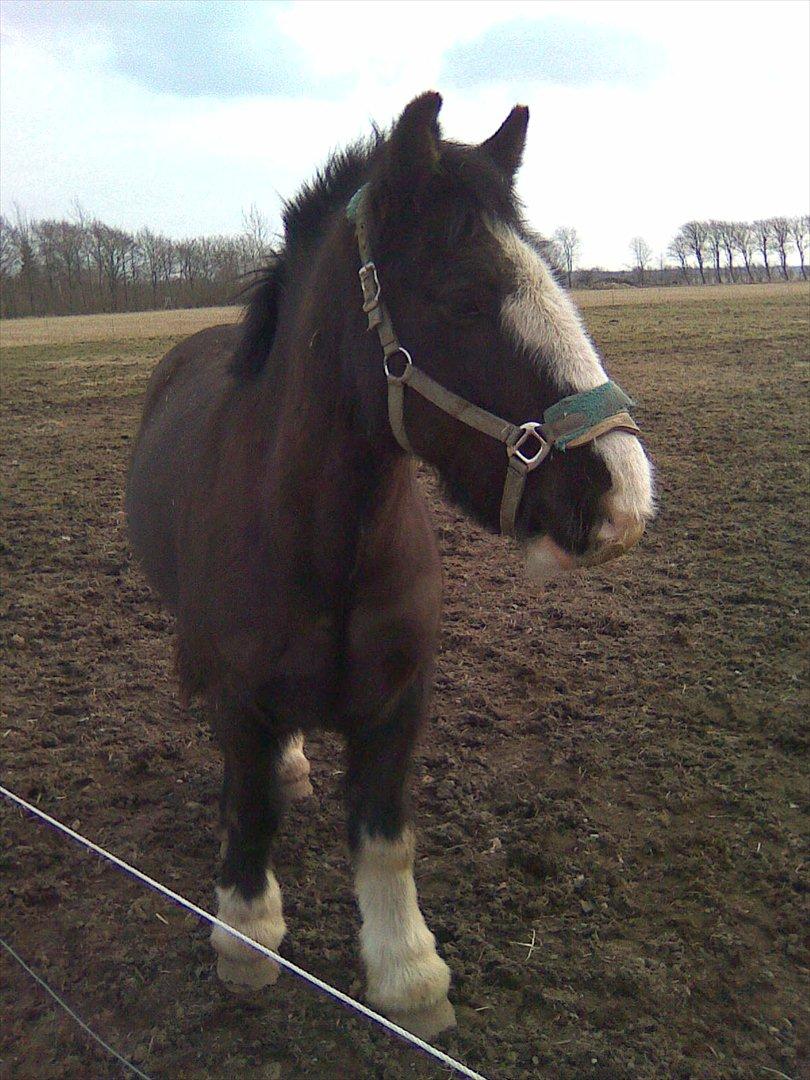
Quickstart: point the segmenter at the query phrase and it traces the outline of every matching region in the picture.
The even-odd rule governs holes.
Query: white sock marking
[[[234,886],[216,889],[218,901],[218,917],[224,922],[276,952],[286,932],[286,925],[283,917],[281,891],[274,874],[269,869],[266,873],[266,889],[251,901],[245,900]],[[219,956],[218,972],[223,981],[248,988],[258,988],[274,981],[278,973],[278,966],[269,958],[257,952],[216,925],[212,930],[210,941]]]
[[[440,1004],[446,998],[450,981],[450,970],[436,952],[434,936],[428,928],[419,908],[413,874],[413,836],[407,831],[398,841],[363,837],[357,856],[355,886],[362,917],[361,950],[368,974],[368,1000],[386,1012],[402,1012]]]
[[[278,777],[288,797],[294,799],[306,797],[312,793],[312,786],[310,782],[310,764],[304,753],[304,735],[299,732],[290,737],[282,752],[278,768]]]

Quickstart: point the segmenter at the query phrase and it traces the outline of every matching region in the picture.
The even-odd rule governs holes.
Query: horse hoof
[[[456,1026],[456,1018],[454,1008],[447,997],[434,1004],[412,1010],[392,1011],[386,1011],[387,1018],[425,1041],[430,1041],[443,1031]]]
[[[250,995],[276,982],[279,975],[279,966],[268,957],[260,956],[254,961],[247,962],[237,960],[221,955],[217,962],[217,975],[225,987],[234,994],[241,996]]]

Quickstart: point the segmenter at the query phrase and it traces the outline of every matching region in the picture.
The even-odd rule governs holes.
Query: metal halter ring
[[[519,426],[521,434],[514,443],[507,445],[507,453],[510,458],[514,456],[526,466],[527,471],[531,471],[541,463],[551,450],[551,445],[541,434],[542,424],[535,422],[527,422]],[[528,456],[521,452],[521,448],[531,436],[539,443],[539,448],[533,456]]]
[[[392,352],[384,357],[384,367],[385,373],[389,381],[396,383],[403,383],[410,369],[413,365],[411,356],[407,349],[400,345]],[[389,368],[389,360],[400,353],[405,359],[405,366],[401,374],[398,375],[391,372]]]

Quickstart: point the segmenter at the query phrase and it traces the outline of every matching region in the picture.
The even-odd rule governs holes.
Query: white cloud
[[[751,217],[807,211],[810,108],[807,71],[810,7],[794,3],[511,3],[350,3],[313,1],[281,5],[235,5],[252,15],[228,26],[230,44],[215,64],[205,60],[217,35],[219,5],[184,5],[187,17],[209,13],[186,43],[183,93],[154,74],[155,57],[174,63],[165,43],[178,41],[177,27],[161,41],[160,22],[172,19],[173,6],[152,4],[151,39],[151,69],[139,71],[137,50],[124,57],[112,47],[110,4],[91,5],[93,31],[73,13],[59,22],[66,5],[3,4],[2,144],[2,207],[7,212],[15,201],[34,216],[68,216],[74,199],[108,222],[133,229],[145,224],[174,235],[239,230],[242,210],[254,201],[277,221],[280,204],[339,145],[368,131],[371,119],[387,125],[414,93],[435,86],[446,94],[442,122],[449,137],[478,142],[492,132],[517,100],[531,106],[528,151],[519,186],[533,224],[548,233],[562,223],[576,226],[583,240],[582,263],[619,266],[629,261],[629,239],[640,234],[659,252],[689,217]],[[628,40],[660,61],[660,70],[648,70],[645,82],[562,85],[562,79],[533,79],[530,67],[499,81],[469,86],[442,85],[448,52],[482,42],[494,26],[544,20],[579,22],[591,40]],[[275,65],[301,85],[273,87],[255,74]],[[223,57],[235,68],[232,85],[223,88]],[[211,66],[189,82],[194,63]],[[234,94],[245,82],[257,92]],[[218,91],[195,94],[194,86]]]

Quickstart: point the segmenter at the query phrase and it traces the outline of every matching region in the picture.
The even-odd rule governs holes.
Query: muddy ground
[[[431,492],[446,570],[446,603],[432,724],[421,751],[415,780],[422,907],[452,969],[459,1025],[440,1045],[490,1078],[754,1078],[807,1076],[808,962],[801,935],[806,912],[808,555],[808,292],[794,289],[705,290],[687,299],[624,294],[584,312],[616,378],[639,397],[641,424],[659,471],[661,515],[640,548],[624,561],[532,594],[524,585],[519,558],[506,542],[484,535]],[[202,711],[180,710],[171,673],[172,627],[129,558],[120,512],[126,459],[148,371],[174,338],[170,313],[144,337],[7,346],[3,353],[4,663],[0,746],[3,783],[205,907],[212,904],[219,764]],[[214,979],[207,934],[196,921],[5,804],[0,807],[0,933],[101,1035],[152,1077],[364,1078],[439,1077],[447,1073],[288,977],[254,1001],[235,1000]],[[350,870],[344,846],[338,745],[324,736],[309,742],[317,796],[291,811],[276,852],[289,929],[284,955],[352,994],[361,992]],[[4,1078],[81,1078],[124,1074],[4,955],[0,991],[0,1073]]]

